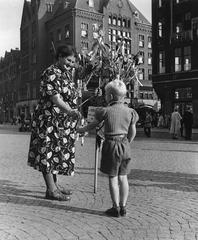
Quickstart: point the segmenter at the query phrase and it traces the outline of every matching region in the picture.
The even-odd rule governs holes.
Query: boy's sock
[[[120,206],[120,216],[126,216],[126,206]]]

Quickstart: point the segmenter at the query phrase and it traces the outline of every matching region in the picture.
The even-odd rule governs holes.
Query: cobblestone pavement
[[[59,180],[61,184],[74,190],[71,202],[50,201],[44,199],[45,187],[40,173],[34,170],[26,165],[29,140],[30,135],[0,131],[0,240],[91,240],[172,240],[198,240],[198,142],[191,142],[141,138],[137,138],[132,145],[132,170],[129,176],[130,192],[127,209],[128,216],[120,218],[112,218],[104,216],[104,211],[111,206],[107,178],[99,172],[97,193],[93,194],[94,176],[94,137],[87,137],[83,147],[77,141],[76,173],[74,177],[59,176]]]

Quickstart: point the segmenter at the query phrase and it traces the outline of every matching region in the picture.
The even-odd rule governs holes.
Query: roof
[[[130,4],[131,9],[134,14],[134,17],[137,12],[137,15],[140,15],[136,18],[139,19],[139,23],[140,21],[141,23],[150,25],[151,24],[146,18],[135,6],[131,1],[132,0],[128,0],[129,6]]]

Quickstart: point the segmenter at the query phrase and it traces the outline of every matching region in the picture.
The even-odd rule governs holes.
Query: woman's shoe
[[[65,189],[65,188],[61,186],[57,186],[58,190],[63,194],[68,195],[72,195],[72,191],[68,189]]]
[[[45,198],[49,200],[53,200],[64,201],[70,201],[71,199],[71,197],[63,194],[57,189],[58,190],[52,191],[54,192],[46,191],[46,193]]]

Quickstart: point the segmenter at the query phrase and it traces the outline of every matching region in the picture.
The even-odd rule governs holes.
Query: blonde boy
[[[101,165],[100,170],[109,176],[109,188],[112,201],[113,207],[109,209],[105,212],[108,216],[117,217],[126,215],[126,205],[129,192],[129,188],[127,176],[130,170],[129,167],[129,163],[131,159],[131,154],[130,143],[134,138],[136,134],[136,123],[139,119],[138,115],[134,109],[130,108],[124,104],[124,99],[127,91],[126,86],[123,81],[117,80],[113,80],[106,85],[105,90],[105,96],[108,106],[97,111],[95,115],[95,121],[83,127],[78,128],[78,133],[83,133],[90,130],[98,125],[104,120],[104,128],[105,140],[103,144],[102,150]]]

